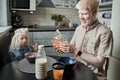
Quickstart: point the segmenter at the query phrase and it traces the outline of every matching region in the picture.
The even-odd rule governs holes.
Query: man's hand
[[[56,52],[60,53],[69,52],[69,46],[68,42],[60,40],[54,39],[53,38],[52,42],[54,49],[55,47]]]

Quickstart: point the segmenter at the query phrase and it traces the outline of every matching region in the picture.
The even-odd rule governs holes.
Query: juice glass
[[[52,65],[53,69],[53,76],[54,80],[62,80],[63,79],[63,75],[65,66],[63,63],[55,63]]]

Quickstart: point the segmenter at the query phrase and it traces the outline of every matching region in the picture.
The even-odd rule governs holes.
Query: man
[[[76,7],[78,10],[79,17],[81,22],[81,25],[76,28],[75,32],[71,41],[69,44],[65,43],[60,44],[59,48],[55,50],[57,51],[64,52],[69,49],[70,51],[74,51],[77,59],[79,60],[82,59],[86,65],[96,72],[97,70],[98,72],[98,68],[101,73],[105,73],[104,72],[103,66],[107,59],[108,59],[112,52],[113,40],[112,31],[106,26],[100,23],[97,18],[97,14],[99,7],[99,1],[97,0],[80,0],[76,6]],[[67,48],[66,46],[67,44]]]

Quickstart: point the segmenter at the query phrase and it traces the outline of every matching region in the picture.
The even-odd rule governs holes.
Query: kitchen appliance
[[[16,10],[29,11],[35,11],[36,9],[36,0],[10,0],[11,11],[12,10]]]

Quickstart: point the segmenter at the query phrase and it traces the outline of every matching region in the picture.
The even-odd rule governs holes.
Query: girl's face
[[[18,43],[21,47],[22,46],[28,45],[29,39],[29,37],[24,35],[20,35],[18,38]]]
[[[84,9],[79,9],[79,11],[78,12],[81,23],[83,26],[90,26],[92,22],[92,18],[93,20],[92,16],[88,10]]]

